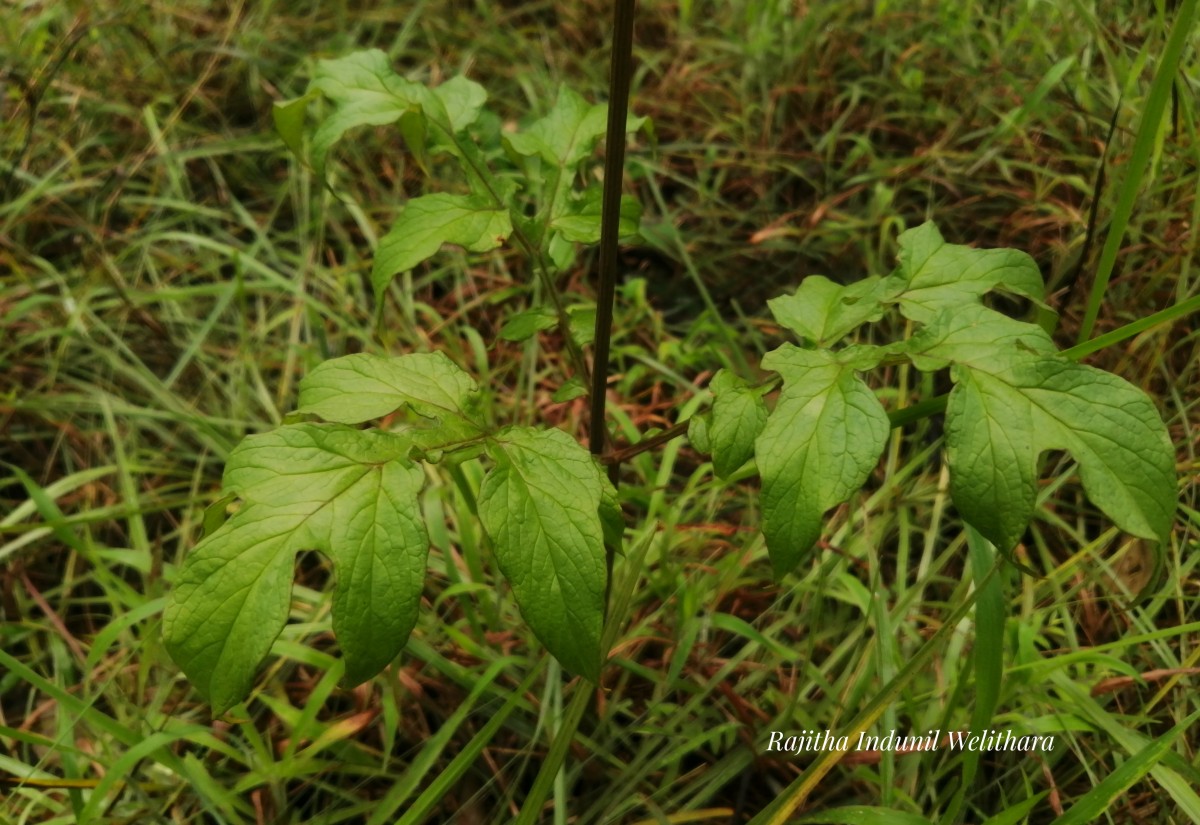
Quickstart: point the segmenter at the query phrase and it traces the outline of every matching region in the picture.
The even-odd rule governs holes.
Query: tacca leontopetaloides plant
[[[619,547],[624,523],[614,489],[596,458],[567,432],[549,427],[497,426],[482,415],[477,382],[441,352],[389,356],[358,354],[323,362],[302,379],[297,410],[281,428],[247,437],[228,457],[220,510],[236,498],[238,507],[187,555],[165,611],[164,630],[168,651],[219,714],[243,699],[288,617],[295,557],[302,550],[320,550],[334,566],[333,627],[345,660],[345,682],[357,685],[380,671],[400,653],[418,618],[429,542],[418,499],[431,465],[483,458],[489,466],[477,494],[478,516],[500,568],[530,628],[567,670],[596,682],[606,653],[600,646],[606,594],[606,546]],[[712,409],[692,420],[688,435],[723,478],[754,460],[762,482],[763,529],[775,573],[782,577],[803,560],[820,537],[826,512],[853,497],[877,465],[891,426],[888,414],[861,374],[886,363],[906,362],[923,371],[949,369],[954,385],[945,408],[945,435],[953,501],[964,520],[1006,554],[1017,543],[1035,511],[1038,458],[1046,450],[1065,450],[1075,458],[1086,494],[1124,531],[1160,543],[1169,531],[1176,493],[1172,446],[1158,412],[1147,395],[1120,378],[1061,356],[1043,328],[1013,319],[983,304],[985,294],[1000,290],[1040,304],[1044,286],[1034,261],[1023,252],[950,245],[930,223],[901,234],[897,270],[843,286],[822,277],[807,277],[795,292],[769,302],[774,316],[797,339],[765,355],[761,365],[778,378],[756,384],[723,370],[712,379]],[[571,263],[578,243],[594,243],[600,236],[600,192],[596,183],[578,187],[606,123],[606,110],[563,88],[549,114],[519,132],[501,132],[478,84],[459,76],[431,89],[395,75],[382,51],[367,51],[318,64],[308,95],[276,108],[276,124],[290,147],[300,153],[307,103],[321,95],[332,105],[309,140],[309,158],[321,181],[329,148],[354,126],[396,124],[418,165],[452,157],[464,171],[466,192],[409,199],[377,250],[371,279],[380,300],[392,277],[430,258],[447,242],[480,253],[512,241],[530,258],[556,308],[530,311],[512,320],[503,333],[514,340],[560,324],[576,369],[584,369],[571,311],[553,289],[553,274]],[[844,342],[847,336],[894,309],[911,321],[912,337],[885,347]],[[622,204],[621,235],[636,234],[640,208],[631,198]]]

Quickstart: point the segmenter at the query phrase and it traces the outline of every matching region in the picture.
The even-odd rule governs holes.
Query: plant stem
[[[594,456],[602,453],[609,438],[605,420],[606,396],[617,269],[621,191],[623,180],[627,119],[632,68],[632,43],[635,0],[617,0],[614,11],[613,41],[610,62],[610,81],[603,190],[599,269],[599,283],[594,341],[594,360],[591,380],[589,446]],[[610,477],[615,474],[615,465],[610,465]]]
[[[529,259],[537,276],[554,306],[570,361],[576,374],[586,383],[590,380],[590,374],[581,349],[570,334],[568,313],[553,279],[551,270],[539,243],[535,244],[522,229],[517,215],[514,214],[512,235]],[[440,130],[445,138],[456,147],[468,173],[468,177],[473,174],[475,180],[486,192],[497,208],[511,210],[510,206],[501,196],[494,185],[490,170],[484,161],[477,156],[471,146],[462,144],[454,132],[432,119],[433,124]]]

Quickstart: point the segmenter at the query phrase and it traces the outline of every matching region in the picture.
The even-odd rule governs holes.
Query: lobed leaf
[[[300,383],[299,412],[315,414],[326,420],[346,424],[356,424],[385,416],[407,406],[420,415],[441,420],[451,418],[470,419],[473,399],[478,390],[476,382],[441,352],[408,354],[396,357],[387,357],[369,354],[354,354],[319,363]]]
[[[1044,296],[1044,286],[1040,272],[1032,258],[1024,252],[1008,249],[979,249],[946,243],[936,226],[930,221],[900,235],[899,270],[884,281],[881,288],[888,300],[897,302],[905,317],[923,323],[932,322],[942,310],[957,310],[974,303],[989,291],[998,290],[1020,295],[1040,304]]]
[[[780,324],[816,346],[829,346],[862,324],[882,318],[884,307],[883,280],[874,276],[846,286],[838,285],[821,275],[807,276],[794,294],[781,296],[767,301],[772,313]]]
[[[379,126],[399,122],[402,133],[412,152],[424,164],[427,136],[431,131],[435,144],[458,154],[461,148],[453,137],[476,121],[486,100],[486,93],[480,85],[463,77],[456,77],[431,90],[424,85],[407,80],[394,71],[386,54],[377,48],[354,53],[338,59],[318,61],[308,92],[301,98],[276,104],[274,112],[276,127],[291,150],[299,155],[302,124],[308,101],[320,93],[334,104],[334,111],[317,127],[312,140],[312,160],[318,178],[323,180],[326,159],[331,148],[350,129],[367,125]]]
[[[592,154],[599,140],[606,133],[608,112],[607,104],[589,104],[582,96],[565,86],[561,86],[554,106],[548,114],[520,132],[504,135],[508,145],[515,153],[528,157],[539,157],[552,166],[566,169],[574,166]],[[641,128],[645,118],[630,117],[627,122],[627,132]]]
[[[374,261],[371,278],[376,295],[381,295],[394,275],[409,270],[438,252],[444,243],[455,244],[474,252],[484,252],[501,246],[513,231],[509,210],[505,206],[497,207],[491,199],[470,195],[454,195],[438,193],[412,199],[407,202],[389,232],[381,239]]]
[[[563,431],[515,427],[506,429],[489,441],[488,453],[496,465],[483,480],[478,499],[479,517],[491,540],[499,567],[510,583],[524,619],[547,648],[569,671],[598,682],[602,653],[600,645],[606,583],[605,538],[618,538],[616,497],[592,455]]]
[[[346,684],[358,684],[378,672],[400,652],[416,622],[429,544],[417,500],[425,475],[406,458],[411,446],[407,439],[391,434],[326,424],[297,424],[245,439],[231,454],[225,473],[226,488],[242,497],[243,507],[191,551],[183,565],[164,614],[164,636],[169,653],[220,714],[248,694],[257,668],[287,621],[294,559],[300,550],[319,550],[332,560],[336,575],[333,603],[333,626],[346,659]]]
[[[951,366],[955,384],[947,403],[946,437],[953,500],[965,519],[1005,553],[1018,542],[1035,510],[1037,459],[1045,450],[1066,449],[1079,463],[1081,480],[1090,499],[1122,529],[1143,538],[1163,540],[1170,527],[1176,493],[1173,451],[1163,422],[1149,397],[1117,376],[1061,358],[1048,334],[1038,326],[1017,321],[983,306],[978,298],[994,288],[1042,300],[1041,276],[1029,256],[1010,250],[981,250],[946,244],[932,223],[902,234],[899,271],[884,282],[889,300],[897,300],[903,313],[924,325],[903,348],[918,368],[929,370]]]
[[[793,568],[819,538],[825,511],[845,501],[865,483],[883,450],[890,428],[887,414],[870,388],[858,377],[853,364],[840,361],[837,354],[824,350],[806,350],[787,344],[763,357],[763,366],[779,373],[785,382],[778,401],[754,447],[763,487],[763,529],[776,575],[781,576]]]
[[[1150,397],[1118,376],[1058,357],[1048,336],[1037,326],[1020,323],[979,306],[942,314],[908,343],[915,363],[927,369],[952,364],[955,386],[948,399],[946,432],[952,496],[962,516],[1005,553],[1016,544],[1033,514],[1036,492],[1036,463],[1041,452],[1053,449],[1068,450],[1080,464],[1080,478],[1090,499],[1125,531],[1144,538],[1163,540],[1170,528],[1176,495],[1173,451],[1166,429]]]
[[[602,191],[597,185],[586,190],[578,201],[570,205],[566,213],[553,218],[550,225],[552,229],[558,231],[566,241],[588,244],[598,243],[601,235]],[[624,242],[635,240],[638,236],[642,212],[642,204],[633,196],[622,196],[621,200],[618,225],[619,239]]]
[[[1027,359],[1005,374],[1014,388],[1028,399],[1032,413],[1036,450],[1065,449],[1079,462],[1081,480],[1088,497],[1124,531],[1148,539],[1165,541],[1172,523],[1177,497],[1174,452],[1167,430],[1152,400],[1143,392],[1115,374],[1058,358]]]

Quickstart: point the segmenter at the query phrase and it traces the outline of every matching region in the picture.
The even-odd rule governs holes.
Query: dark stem
[[[616,0],[612,43],[602,207],[597,310],[594,338],[594,359],[591,377],[589,443],[590,452],[598,457],[604,453],[609,437],[606,421],[606,399],[617,270],[620,213],[630,89],[633,68],[632,47],[635,0]],[[611,593],[615,548],[606,545],[606,580],[605,607],[606,619]],[[615,488],[618,483],[620,461],[612,461],[607,468],[608,477]]]
[[[609,102],[604,173],[599,268],[599,284],[594,342],[594,361],[591,379],[589,448],[593,454],[600,455],[604,450],[608,437],[605,413],[614,299],[617,276],[620,206],[623,176],[627,117],[632,70],[632,43],[635,0],[617,0],[615,6],[613,39],[610,67]]]

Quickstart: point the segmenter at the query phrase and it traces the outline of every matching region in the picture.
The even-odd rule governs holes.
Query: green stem
[[[532,263],[536,274],[554,306],[565,345],[574,370],[586,384],[589,380],[590,374],[581,349],[570,334],[569,317],[564,303],[554,283],[549,266],[539,245],[535,245],[520,227],[520,214],[512,214],[512,236]],[[453,132],[441,124],[431,120],[457,149],[468,170],[487,193],[497,208],[511,210],[492,183],[490,168],[476,157],[474,147],[464,146]]]

